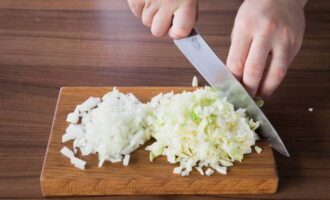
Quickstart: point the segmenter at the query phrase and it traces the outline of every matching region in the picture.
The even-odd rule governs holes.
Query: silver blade
[[[259,134],[269,143],[271,147],[283,155],[288,157],[290,156],[286,148],[278,134],[272,125],[241,84],[236,79],[228,69],[221,61],[198,33],[197,31],[193,30],[192,34],[187,38],[176,40],[174,42],[184,55],[208,82],[213,87],[217,89],[227,96],[229,102],[240,108],[244,108],[250,117],[260,122]]]

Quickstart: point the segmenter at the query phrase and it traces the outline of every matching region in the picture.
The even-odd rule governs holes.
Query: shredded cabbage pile
[[[148,119],[152,129],[152,136],[157,141],[145,149],[150,151],[150,161],[161,155],[166,155],[169,163],[180,163],[179,167],[175,168],[173,172],[184,176],[189,174],[195,166],[197,171],[204,175],[203,167],[211,167],[220,173],[225,174],[228,166],[232,166],[234,161],[241,161],[244,154],[251,152],[251,147],[259,137],[254,131],[260,124],[248,119],[243,109],[235,110],[233,105],[227,102],[225,98],[221,96],[212,88],[206,87],[202,89],[198,89],[193,92],[185,92],[178,94],[169,93],[167,94],[160,94],[152,99],[149,105],[154,109],[153,115]],[[206,175],[211,175],[214,171],[210,168],[206,170]]]

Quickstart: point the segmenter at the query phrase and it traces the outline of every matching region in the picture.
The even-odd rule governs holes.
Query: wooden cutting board
[[[62,147],[66,146],[72,149],[72,142],[62,143],[61,138],[68,124],[65,120],[68,113],[72,112],[76,106],[91,96],[97,97],[101,97],[106,93],[112,90],[112,87],[65,87],[61,89],[57,104],[51,133],[40,179],[43,196],[86,195],[114,195],[123,194],[127,195],[140,194],[251,194],[272,193],[276,192],[278,182],[278,178],[273,154],[271,149],[268,145],[261,141],[257,143],[263,150],[261,154],[253,153],[246,155],[244,160],[229,168],[227,176],[216,173],[211,176],[201,176],[198,172],[193,171],[190,176],[183,177],[172,173],[173,169],[176,165],[168,163],[164,157],[159,157],[153,162],[149,162],[149,152],[145,151],[143,147],[131,154],[131,158],[129,166],[125,167],[120,163],[113,163],[106,162],[101,169],[97,167],[98,160],[97,155],[82,156],[78,154],[79,157],[87,161],[86,170],[81,170],[74,167],[70,163],[69,159],[65,157],[59,152]],[[149,101],[154,96],[162,92],[164,93],[172,91],[177,92],[195,90],[191,87],[117,87],[121,92],[134,94],[143,102]]]

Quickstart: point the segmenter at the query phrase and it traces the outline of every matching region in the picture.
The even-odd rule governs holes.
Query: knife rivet
[[[201,50],[201,46],[197,39],[198,38],[193,37],[191,40],[194,48],[199,51]]]

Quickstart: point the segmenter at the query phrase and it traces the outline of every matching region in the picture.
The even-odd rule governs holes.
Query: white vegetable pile
[[[62,138],[63,143],[69,140],[73,140],[73,152],[65,147],[60,152],[69,158],[72,164],[81,169],[85,168],[86,162],[74,156],[79,148],[82,155],[86,155],[98,153],[99,157],[99,168],[103,165],[104,161],[117,162],[122,162],[125,166],[129,164],[130,153],[149,140],[152,136],[156,141],[145,149],[150,151],[150,161],[163,154],[170,163],[180,163],[179,167],[174,168],[173,173],[187,176],[194,168],[202,175],[212,175],[216,171],[223,174],[227,174],[227,167],[232,166],[234,161],[241,161],[245,153],[250,153],[251,149],[258,137],[254,131],[260,124],[248,119],[243,109],[237,110],[213,89],[208,87],[191,92],[160,94],[156,96],[148,104],[143,104],[132,94],[124,94],[115,89],[105,95],[102,99],[91,97],[81,104],[77,106],[74,112],[68,115],[67,120],[70,124]],[[255,150],[260,153],[262,149],[255,146]]]
[[[104,95],[102,99],[91,97],[81,104],[77,106],[74,112],[69,114],[66,120],[71,123],[66,130],[66,132],[62,137],[62,141],[63,143],[69,140],[74,140],[73,145],[74,153],[77,153],[77,148],[79,148],[82,155],[86,155],[98,153],[99,158],[99,162],[98,166],[101,167],[106,160],[113,163],[122,161],[125,166],[129,164],[130,153],[137,149],[141,145],[151,138],[147,127],[146,118],[147,120],[148,107],[146,104],[142,104],[134,95],[130,94],[125,95],[114,88],[114,90]]]
[[[160,94],[152,99],[150,105],[154,110],[152,124],[152,135],[157,141],[145,149],[151,151],[150,156],[151,160],[160,155],[166,155],[169,163],[180,163],[180,166],[174,169],[174,173],[184,176],[190,173],[194,167],[200,174],[204,175],[204,168],[208,168],[205,172],[206,175],[212,175],[213,169],[222,174],[226,174],[227,167],[232,166],[234,161],[241,161],[244,154],[251,152],[251,146],[255,144],[255,140],[259,138],[254,131],[258,126],[258,124],[247,118],[244,110],[240,109],[235,111],[233,105],[229,103],[223,98],[212,88],[207,87],[203,89],[198,89],[193,92],[185,92],[178,94],[169,93],[164,95]]]

